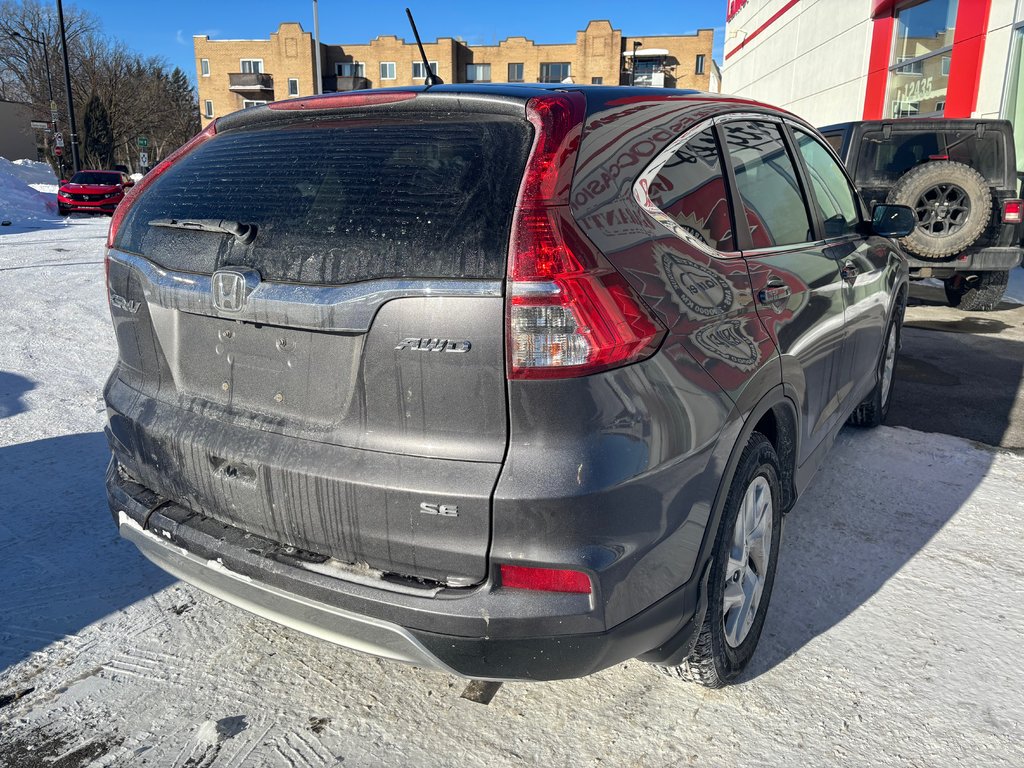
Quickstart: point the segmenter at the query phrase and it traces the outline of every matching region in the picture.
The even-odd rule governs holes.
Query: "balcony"
[[[229,73],[229,90],[241,93],[260,93],[273,92],[274,87],[272,75],[264,73]]]
[[[335,76],[324,76],[322,79],[322,91],[325,93],[350,91],[366,89],[371,87],[369,80],[364,77],[354,76]]]

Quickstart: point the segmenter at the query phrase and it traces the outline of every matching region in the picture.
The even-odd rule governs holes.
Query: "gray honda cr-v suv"
[[[544,680],[582,676],[636,656],[708,685],[728,683],[748,663],[762,629],[778,558],[781,523],[846,420],[874,426],[888,411],[907,283],[907,266],[888,236],[904,236],[913,225],[910,209],[881,205],[868,217],[834,153],[803,120],[757,103],[695,92],[607,87],[455,85],[336,94],[276,103],[220,118],[141,181],[114,214],[108,245],[108,290],[120,356],[106,389],[112,459],[107,476],[109,501],[121,532],[162,568],[237,606],[347,647],[475,678]]]

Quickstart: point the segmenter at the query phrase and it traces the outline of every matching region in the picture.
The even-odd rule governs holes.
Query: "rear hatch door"
[[[157,178],[131,207],[116,235],[110,263],[110,293],[120,355],[115,387],[133,393],[112,404],[112,428],[130,473],[153,490],[202,514],[305,551],[403,576],[465,586],[485,579],[490,530],[490,499],[507,443],[502,289],[511,216],[533,134],[521,104],[442,105],[423,97],[397,108],[278,117],[217,133]],[[244,237],[223,229],[247,228]]]

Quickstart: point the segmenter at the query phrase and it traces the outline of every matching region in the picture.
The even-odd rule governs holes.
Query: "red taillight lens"
[[[528,116],[536,131],[533,149],[525,172],[512,229],[508,267],[509,289],[507,326],[508,374],[511,379],[567,378],[587,375],[640,360],[654,352],[665,332],[622,277],[577,228],[567,204],[585,109],[583,94],[571,93],[533,99],[527,105]]]
[[[1024,221],[1024,201],[1018,199],[1004,200],[1003,207],[1003,212],[1002,219],[1003,223],[1012,224],[1018,224]]]
[[[561,592],[589,594],[593,591],[589,576],[581,571],[542,568],[504,564],[500,567],[501,586],[505,588],[514,588],[538,591]]]
[[[416,92],[394,91],[357,93],[348,92],[274,102],[268,105],[271,110],[309,110],[334,109],[370,106],[400,102],[416,98]]]
[[[179,159],[216,134],[216,121],[213,121],[202,131],[194,136],[145,175],[126,193],[112,215],[107,241],[107,248],[112,248],[115,240],[117,231],[128,211],[140,193],[173,165]]]

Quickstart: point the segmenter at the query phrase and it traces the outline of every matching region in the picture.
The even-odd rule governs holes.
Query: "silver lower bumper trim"
[[[121,536],[135,544],[148,559],[167,572],[229,603],[269,620],[350,649],[395,661],[442,670],[450,674],[463,677],[432,654],[406,629],[392,623],[353,613],[291,593],[257,581],[228,569],[221,562],[205,560],[143,528],[123,512],[119,512],[119,529]]]

